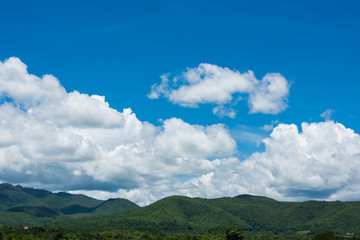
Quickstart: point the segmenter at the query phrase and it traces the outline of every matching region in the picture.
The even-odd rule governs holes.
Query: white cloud
[[[266,124],[261,128],[266,131],[271,131],[273,130],[275,125],[279,123],[279,121],[277,120],[272,120],[270,124]]]
[[[213,108],[213,114],[214,114],[220,117],[221,118],[223,118],[225,116],[229,117],[233,119],[235,119],[236,115],[236,111],[232,108],[228,108],[222,105],[220,105]]]
[[[66,93],[64,88],[60,85],[58,80],[54,77],[50,75],[44,75],[43,78],[38,77],[27,72],[27,66],[23,63],[18,58],[12,57],[7,60],[3,62],[0,61],[0,98],[6,97],[10,98],[14,101],[26,107],[45,101],[62,98]]]
[[[302,132],[299,132],[297,126],[292,125],[281,124],[274,129],[270,137],[264,140],[266,150],[262,153],[255,153],[236,167],[237,173],[231,176],[237,180],[237,185],[245,188],[247,192],[255,194],[265,195],[285,200],[316,199],[347,199],[345,193],[351,193],[360,182],[359,172],[360,162],[360,136],[351,130],[346,128],[340,124],[329,121],[320,123],[302,123]],[[215,172],[215,177],[223,179],[224,175],[229,176],[227,168],[224,172]]]
[[[129,108],[120,112],[111,108],[103,96],[82,94],[76,91],[67,93],[55,77],[48,75],[42,78],[27,73],[27,66],[15,57],[10,59],[0,63],[0,97],[3,102],[0,106],[0,163],[1,181],[32,185],[37,182],[38,186],[54,190],[69,189],[88,191],[115,191],[125,196],[146,196],[135,193],[142,189],[155,191],[152,186],[164,189],[170,187],[177,175],[199,175],[213,168],[209,158],[232,155],[237,145],[223,125],[199,126],[186,123],[180,119],[174,118],[163,121],[163,126],[157,127],[149,123],[139,121]]]
[[[320,114],[320,116],[326,120],[327,121],[328,121],[332,118],[331,117],[335,112],[335,110],[331,109],[327,109],[327,110]]]
[[[159,155],[172,158],[177,157],[208,157],[220,155],[231,155],[234,151],[236,144],[234,140],[228,135],[228,133],[221,124],[205,127],[197,125],[191,125],[182,121],[181,119],[174,118],[164,121],[164,131],[157,136],[155,140],[155,149]]]
[[[287,108],[287,97],[289,93],[289,84],[285,78],[281,74],[277,73],[273,73],[269,74],[266,74],[255,90],[250,93],[249,104],[251,114],[252,113],[258,113],[275,114],[279,113],[283,111]]]
[[[180,194],[190,196],[209,197],[232,196],[245,193],[264,195],[282,200],[323,199],[335,199],[348,200],[360,198],[358,187],[360,183],[360,136],[342,125],[331,121],[316,123],[303,123],[301,133],[295,125],[279,124],[264,141],[265,148],[264,152],[257,152],[241,162],[236,156],[236,143],[224,125],[219,124],[207,126],[191,125],[178,118],[165,119],[160,127],[139,120],[130,109],[125,109],[121,112],[111,108],[102,96],[82,94],[76,91],[67,93],[54,77],[49,75],[48,79],[53,79],[53,87],[49,87],[44,79],[27,73],[25,65],[18,59],[13,58],[0,64],[0,84],[1,88],[0,121],[0,181],[8,182],[53,190],[70,190],[87,194],[104,199],[110,197],[124,197],[143,205],[169,195]],[[284,92],[285,87],[277,93],[272,88],[278,85],[275,75],[266,78],[264,94],[279,95]],[[189,70],[187,78],[192,85],[204,81],[195,70]],[[30,82],[33,86],[18,92],[12,88]],[[240,131],[243,139],[253,139],[257,142],[263,137],[255,135],[248,136]],[[222,69],[231,77],[234,71]],[[11,80],[17,83],[11,85]]]
[[[40,118],[53,121],[55,123],[62,126],[70,126],[82,128],[94,127],[107,128],[115,128],[123,125],[124,118],[122,114],[113,109],[109,108],[108,104],[102,96],[91,96],[74,91],[65,95],[61,100],[57,101],[43,102],[36,107],[31,109],[32,114],[33,114]]]
[[[267,73],[262,80],[257,80],[253,72],[249,71],[244,73],[210,64],[202,63],[197,68],[188,68],[181,76],[177,76],[170,80],[168,74],[161,77],[162,81],[161,84],[153,84],[151,91],[147,96],[153,100],[162,96],[169,99],[172,103],[187,107],[198,107],[199,104],[211,103],[217,105],[212,112],[222,117],[223,116],[235,117],[235,111],[228,109],[225,112],[224,105],[227,104],[236,105],[237,101],[233,99],[235,95],[243,94],[249,96],[248,104],[250,108],[250,113],[257,113],[276,114],[283,111],[287,108],[287,97],[289,94],[290,83],[279,73]]]

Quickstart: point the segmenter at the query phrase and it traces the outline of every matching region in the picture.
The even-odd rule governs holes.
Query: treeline
[[[351,236],[339,236],[332,232],[321,233],[309,236],[305,235],[287,235],[287,236],[267,234],[256,234],[249,232],[244,232],[238,228],[235,227],[211,229],[200,234],[189,234],[179,233],[169,234],[153,233],[146,231],[133,231],[133,232],[125,230],[118,231],[114,230],[108,231],[104,231],[84,229],[77,229],[79,230],[50,227],[37,226],[27,227],[17,227],[5,225],[0,227],[0,240],[83,240],[109,240],[113,239],[126,240],[283,240],[287,239],[296,240],[359,240],[359,237]]]

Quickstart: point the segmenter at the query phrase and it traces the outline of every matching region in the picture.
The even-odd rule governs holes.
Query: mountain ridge
[[[179,195],[166,197],[144,207],[140,207],[127,199],[109,199],[105,201],[99,200],[82,195],[75,195],[67,193],[52,193],[46,190],[26,188],[9,184],[0,184],[0,200],[5,198],[6,202],[0,206],[9,206],[12,199],[14,205],[2,210],[0,214],[0,224],[21,225],[37,225],[46,224],[50,226],[59,226],[67,228],[92,228],[108,230],[115,229],[135,231],[147,231],[155,233],[199,233],[213,229],[232,227],[237,227],[250,232],[260,233],[293,234],[300,232],[310,232],[315,233],[329,231],[340,233],[349,232],[360,233],[360,201],[345,202],[337,201],[324,201],[282,202],[267,197],[245,194],[232,197],[224,197],[211,199],[203,198],[193,198]]]

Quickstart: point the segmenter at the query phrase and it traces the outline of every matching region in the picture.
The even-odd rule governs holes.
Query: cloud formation
[[[244,162],[244,167],[252,169],[252,178],[263,176],[262,180],[257,182],[261,183],[266,188],[269,195],[285,199],[311,199],[315,198],[332,199],[346,199],[346,197],[359,184],[360,150],[360,136],[350,129],[345,128],[342,124],[329,121],[317,123],[302,123],[302,132],[299,132],[297,126],[293,124],[288,125],[284,124],[280,124],[274,129],[269,138],[264,139],[266,151],[262,153],[256,153]]]
[[[218,197],[226,195],[232,196],[245,193],[263,195],[281,200],[301,200],[316,199],[339,200],[354,200],[359,199],[360,195],[358,188],[360,181],[359,173],[360,165],[360,136],[350,129],[345,128],[342,124],[329,121],[317,123],[303,123],[301,133],[295,124],[281,124],[276,127],[268,138],[264,139],[265,151],[260,153],[256,152],[244,161],[240,161],[236,158],[231,158],[218,159],[212,162],[214,169],[200,176],[179,184],[179,188],[182,193],[192,196]]]
[[[15,57],[0,63],[0,181],[44,188],[51,190],[64,190],[76,193],[84,193],[98,198],[123,197],[144,205],[166,196],[177,194],[210,198],[248,193],[268,196],[283,200],[324,199],[352,200],[360,197],[358,186],[360,182],[360,136],[341,124],[330,121],[315,123],[303,123],[301,132],[295,124],[280,124],[273,129],[271,135],[263,140],[265,147],[264,152],[257,152],[241,162],[236,156],[237,144],[225,126],[221,124],[207,126],[191,125],[178,118],[164,120],[162,126],[155,126],[150,123],[140,121],[130,108],[118,111],[110,107],[103,96],[82,94],[76,91],[67,92],[54,76],[47,75],[40,77],[29,74],[25,64]],[[264,82],[253,82],[265,86],[259,98],[272,99],[278,88],[272,89],[273,81],[277,87],[278,76],[269,75]],[[192,82],[199,83],[205,80],[197,78],[197,71],[188,73]],[[222,69],[230,76],[242,74]],[[164,84],[153,89],[162,88],[164,93],[169,92]],[[257,109],[268,108],[267,104],[256,105]],[[255,93],[251,92],[249,102],[253,94],[257,100]],[[219,100],[219,104],[225,103]]]
[[[111,108],[103,96],[82,94],[76,91],[67,93],[54,76],[46,75],[42,78],[27,73],[27,66],[17,58],[11,58],[0,63],[0,97],[2,101],[0,108],[0,163],[1,180],[23,184],[37,184],[41,187],[62,190],[108,190],[148,188],[161,182],[169,182],[178,175],[192,175],[206,172],[213,168],[208,158],[229,156],[235,152],[236,144],[223,125],[199,126],[186,123],[180,119],[172,118],[164,121],[163,126],[157,127],[147,122],[140,122],[129,108],[120,112]]]
[[[169,99],[172,103],[187,107],[198,107],[199,105],[208,103],[218,105],[213,109],[213,113],[221,117],[226,116],[235,118],[236,113],[231,107],[225,107],[225,105],[236,105],[238,101],[243,98],[238,96],[246,96],[248,99],[248,105],[250,109],[250,113],[278,114],[287,108],[287,98],[289,94],[290,84],[280,73],[269,73],[264,76],[262,80],[257,79],[252,71],[243,73],[214,65],[205,63],[201,63],[197,68],[189,68],[179,76],[170,79],[169,73],[161,76],[161,84],[154,84],[151,88],[151,92],[147,95],[151,99],[156,99],[162,97]]]

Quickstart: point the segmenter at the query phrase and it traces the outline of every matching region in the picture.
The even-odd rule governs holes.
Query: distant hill
[[[0,224],[21,225],[29,225],[46,224],[60,218],[64,218],[65,214],[67,218],[77,218],[89,215],[104,214],[111,214],[127,210],[133,208],[139,208],[136,204],[124,199],[112,199],[105,201],[99,200],[80,194],[72,194],[64,192],[53,193],[49,191],[40,189],[26,188],[18,185],[16,186],[6,183],[2,183],[0,186]]]
[[[30,205],[35,206],[44,206],[50,208],[58,209],[62,209],[68,207],[72,205],[79,205],[81,206],[90,208],[95,207],[103,203],[103,201],[92,198],[89,197],[81,194],[72,194],[61,192],[57,193],[52,193],[52,194],[42,198],[38,198],[37,200],[30,203]]]
[[[0,184],[0,211],[2,211],[15,206],[23,204],[27,204],[37,199],[37,198],[26,192],[10,184],[5,183],[1,183],[3,184]]]
[[[15,186],[15,187],[21,191],[26,193],[34,197],[39,198],[43,198],[52,194],[52,192],[46,190],[40,189],[29,188],[23,187],[19,185]]]
[[[14,207],[7,210],[5,211],[10,212],[21,213],[25,213],[34,217],[55,217],[59,215],[60,213],[57,211],[56,210],[45,207],[41,207],[25,206],[17,206],[19,207]]]
[[[135,204],[125,199],[110,199],[105,202],[82,195],[75,195],[67,193],[54,193],[42,190],[21,187],[8,184],[0,184],[0,201],[2,209],[0,213],[0,224],[21,225],[36,225],[43,224],[68,228],[73,228],[113,230],[146,231],[154,233],[191,233],[214,232],[230,227],[238,227],[245,231],[256,233],[268,233],[285,235],[300,233],[317,233],[332,231],[341,234],[348,232],[360,234],[360,202],[356,201],[348,202],[307,201],[303,202],[283,202],[261,196],[243,195],[213,199],[195,198],[180,196],[167,197],[144,207],[139,207]]]
[[[111,214],[115,213],[120,212],[131,209],[138,208],[139,206],[132,202],[126,199],[117,198],[115,199],[113,198],[106,201],[105,201],[93,209],[94,213],[99,214]]]
[[[95,226],[101,229],[122,229],[169,233],[198,233],[218,228],[223,229],[226,227],[235,226],[247,231],[258,233],[289,234],[295,234],[298,232],[306,232],[317,233],[329,231],[334,231],[341,234],[348,232],[360,233],[360,202],[342,202],[338,201],[334,202],[317,201],[295,202],[282,202],[272,199],[264,197],[247,195],[242,195],[233,198],[229,197],[214,199],[192,198],[177,196],[168,197],[158,201],[145,207],[133,209],[127,211],[105,216],[93,216],[71,221],[57,223],[67,227],[76,226],[83,228],[90,228]]]

